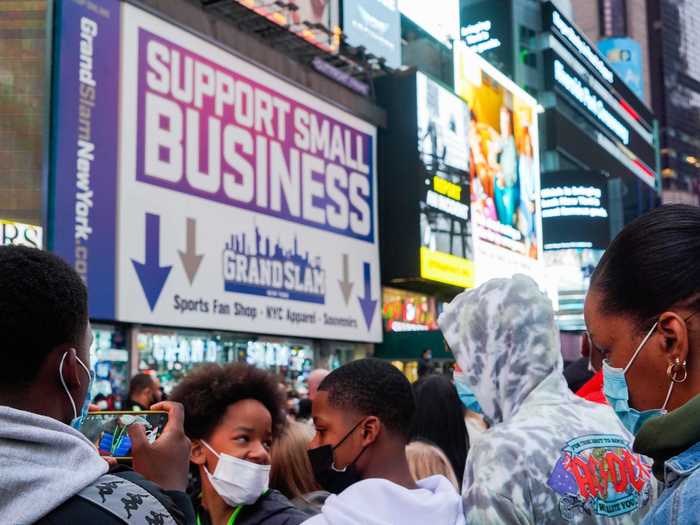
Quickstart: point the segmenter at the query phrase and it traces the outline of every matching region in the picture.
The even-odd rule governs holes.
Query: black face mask
[[[358,427],[363,422],[360,421],[342,438],[336,446],[324,445],[307,451],[316,480],[323,489],[333,494],[339,494],[347,488],[362,479],[362,478],[354,465],[367,448],[365,446],[362,450],[351,463],[342,469],[337,469],[334,464],[334,450],[338,448]]]

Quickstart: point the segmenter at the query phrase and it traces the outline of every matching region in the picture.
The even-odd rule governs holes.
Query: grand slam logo
[[[309,251],[301,254],[298,239],[295,235],[292,248],[286,248],[279,239],[273,241],[270,237],[264,238],[256,226],[254,239],[247,239],[246,234],[232,235],[223,252],[223,271],[226,291],[323,304],[325,303],[325,272],[321,265],[321,257],[311,257]]]

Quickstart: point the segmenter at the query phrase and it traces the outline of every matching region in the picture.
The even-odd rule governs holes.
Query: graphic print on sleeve
[[[570,441],[561,449],[562,453],[549,477],[548,484],[561,497],[559,507],[562,517],[567,521],[573,520],[578,513],[607,517],[613,517],[635,512],[646,504],[650,496],[650,467],[643,463],[640,456],[632,452],[627,441],[623,437],[616,435],[595,434],[579,437]]]

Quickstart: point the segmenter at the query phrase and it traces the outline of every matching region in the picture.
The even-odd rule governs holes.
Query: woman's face
[[[661,321],[634,360],[625,376],[629,392],[629,403],[631,407],[640,410],[658,409],[663,406],[671,381],[667,373],[668,367],[678,359],[682,362],[688,360],[688,331],[682,313],[666,312],[660,316]],[[586,299],[584,310],[585,320],[593,347],[591,351],[599,351],[612,367],[624,369],[629,363],[637,349],[647,335],[647,331],[641,331],[637,323],[630,317],[622,315],[612,315],[604,313],[601,307],[602,296],[600,291],[591,288]],[[687,382],[675,385],[667,407],[669,411],[682,405],[692,394],[692,376]],[[691,372],[691,362],[687,371]],[[651,326],[644,328],[650,330]]]
[[[270,465],[270,451],[272,443],[272,418],[270,413],[263,404],[256,400],[246,399],[229,405],[221,421],[209,438],[207,442],[216,452],[259,464]],[[211,451],[196,443],[193,447],[193,461],[196,455],[205,454],[209,471],[213,473],[219,459]]]

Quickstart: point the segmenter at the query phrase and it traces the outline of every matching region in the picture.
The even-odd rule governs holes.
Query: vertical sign
[[[52,145],[51,188],[53,196],[49,222],[49,248],[63,257],[76,269],[90,290],[90,315],[95,318],[110,319],[114,317],[115,295],[116,182],[117,160],[119,37],[120,21],[120,3],[115,0],[66,0],[57,3],[56,59],[53,74]]]

